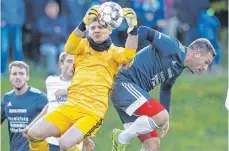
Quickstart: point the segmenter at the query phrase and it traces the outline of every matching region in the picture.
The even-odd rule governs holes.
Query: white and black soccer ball
[[[113,2],[106,2],[102,4],[99,9],[98,18],[99,22],[103,27],[107,27],[113,29],[114,29],[120,26],[123,20],[123,12],[121,6],[120,7],[117,3]]]

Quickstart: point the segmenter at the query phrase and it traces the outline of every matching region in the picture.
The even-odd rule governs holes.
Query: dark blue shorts
[[[138,116],[133,113],[142,105],[150,99],[153,97],[147,92],[141,88],[137,85],[133,83],[129,82],[115,82],[113,85],[112,90],[110,96],[110,100],[111,100],[121,119],[124,124],[127,123],[134,122]]]

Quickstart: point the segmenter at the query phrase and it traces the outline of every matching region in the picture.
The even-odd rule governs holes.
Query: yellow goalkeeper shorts
[[[84,135],[84,139],[85,139],[96,134],[102,124],[103,119],[99,116],[90,111],[78,106],[61,105],[60,107],[44,116],[44,118],[56,126],[59,130],[62,136],[73,124],[75,127],[80,129],[83,133]]]

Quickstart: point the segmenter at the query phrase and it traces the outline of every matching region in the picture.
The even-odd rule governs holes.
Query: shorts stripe
[[[96,124],[95,126],[94,126],[85,134],[84,139],[89,138],[87,137],[91,136],[92,133],[98,128],[102,125],[103,119],[101,118]]]
[[[146,102],[149,101],[143,96],[139,98],[128,107],[125,111],[129,116],[132,116],[136,110]]]
[[[126,90],[135,98],[136,98],[136,101],[131,104],[128,108],[126,108],[125,112],[130,116],[132,116],[137,109],[147,101],[147,100],[133,85],[129,83],[121,83],[123,87],[125,87]]]
[[[123,83],[122,82],[122,86],[124,86],[129,93],[130,93],[137,99],[143,96],[142,95],[140,92],[139,92],[134,88],[133,87],[131,84]]]
[[[128,84],[134,91],[140,95],[141,98],[143,96],[135,87],[134,88],[132,84]]]

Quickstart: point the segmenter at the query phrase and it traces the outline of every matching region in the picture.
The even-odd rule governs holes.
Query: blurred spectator
[[[87,10],[94,5],[100,5],[104,2],[106,2],[106,0],[89,0],[87,6]]]
[[[174,1],[176,0],[164,0],[165,8],[165,15],[166,23],[164,32],[170,36],[173,37],[177,37],[177,29],[179,22],[178,18],[176,16],[176,9],[174,7]]]
[[[22,0],[2,0],[1,7],[1,11],[2,15],[1,20],[1,66],[1,73],[5,75],[7,65],[8,63],[8,59],[9,49],[12,44],[13,52],[13,59],[16,60],[23,60],[22,40],[22,27],[25,21],[25,14],[24,1]]]
[[[201,10],[204,10],[209,8],[209,0],[175,0],[175,4],[174,5],[177,11],[177,16],[179,20],[181,23],[180,27],[183,28],[184,31],[187,31],[187,34],[186,45],[188,45],[194,40],[198,38],[197,27],[197,21]]]
[[[45,4],[47,0],[24,0],[25,4],[26,17],[24,29],[24,42],[25,40],[24,50],[27,51],[29,58],[33,61],[36,68],[39,68],[40,66],[40,53],[39,49],[40,45],[40,34],[38,30],[38,21],[45,15],[44,10]]]
[[[65,0],[61,1],[62,10],[62,14],[65,15],[66,15],[68,22],[68,34],[70,34],[82,20],[87,10],[86,0]]]
[[[214,14],[214,10],[210,8],[211,9],[201,11],[199,17],[197,27],[199,37],[208,39],[211,42],[215,49],[217,54],[215,58],[214,59],[213,64],[217,65],[214,67],[220,68],[220,64],[221,52],[219,44],[217,37],[218,37],[217,34],[218,30],[220,27],[220,23],[218,19]],[[211,66],[209,66],[210,68],[211,70]]]
[[[129,7],[130,7],[130,1],[132,0],[111,0],[114,2],[118,3],[122,8]]]
[[[139,23],[142,25],[144,25],[158,30],[161,31],[164,26],[164,21],[163,23],[164,15],[164,4],[163,0],[154,0],[136,1],[132,0],[132,7],[136,12],[138,16]]]
[[[135,11],[137,15],[138,19],[138,24],[140,25],[144,25],[157,30],[162,31],[162,30],[165,26],[164,13],[164,1],[162,0],[131,0],[131,6]],[[149,41],[145,40],[145,42],[143,42],[141,46],[138,46],[138,51],[149,44]]]
[[[40,19],[39,22],[39,30],[41,34],[41,44],[40,49],[41,55],[45,56],[47,61],[48,75],[52,75],[56,74],[57,58],[58,55],[62,52],[64,48],[64,44],[67,37],[67,21],[65,17],[63,16],[59,16],[59,6],[56,2],[57,1],[52,1],[48,1],[45,7],[45,16]]]

